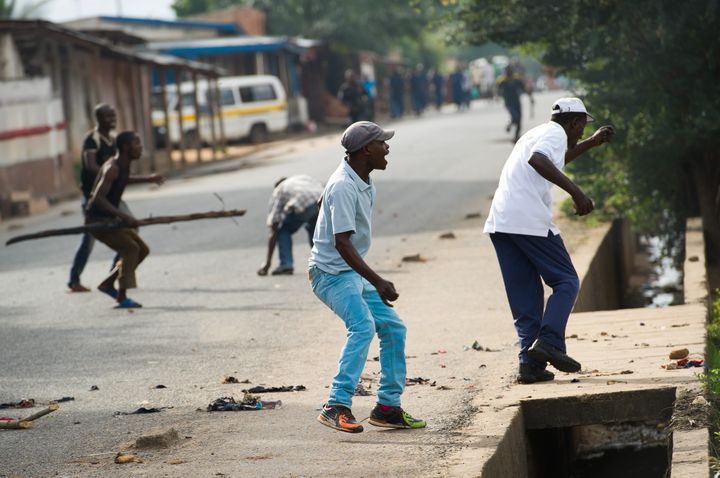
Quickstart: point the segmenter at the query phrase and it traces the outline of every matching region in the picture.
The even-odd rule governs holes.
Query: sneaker
[[[426,423],[424,420],[416,419],[406,412],[400,407],[392,407],[387,411],[382,410],[380,406],[376,404],[376,407],[372,410],[369,423],[375,426],[388,428],[405,429],[414,429],[426,427]]]
[[[73,293],[82,292],[88,292],[91,290],[79,283],[75,283],[77,284],[68,284],[69,292]]]
[[[270,274],[274,276],[279,275],[291,275],[295,272],[294,271],[293,267],[281,266],[276,267]]]
[[[344,406],[338,405],[327,405],[326,403],[317,419],[321,424],[340,431],[351,433],[359,433],[363,431],[363,426],[357,422],[350,409]]]
[[[538,382],[550,381],[554,379],[555,375],[551,372],[536,366],[530,363],[521,363],[519,367],[519,372],[517,378],[517,382],[521,384],[530,384]]]
[[[581,370],[581,364],[557,348],[539,339],[538,338],[528,350],[528,355],[534,360],[538,362],[550,363],[554,367],[559,370],[564,372],[573,373],[577,372]]]

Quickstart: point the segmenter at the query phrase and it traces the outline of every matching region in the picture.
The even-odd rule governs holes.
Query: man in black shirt
[[[117,252],[120,258],[107,278],[98,286],[98,290],[111,296],[118,302],[116,308],[135,308],[143,306],[126,296],[127,289],[136,288],[135,270],[149,253],[149,248],[140,237],[135,229],[138,225],[138,221],[120,207],[122,195],[128,183],[150,183],[163,184],[164,178],[156,174],[145,176],[130,176],[130,163],[142,157],[142,142],[135,132],[126,131],[119,134],[117,138],[117,155],[105,162],[101,168],[86,208],[86,223],[115,223],[119,220],[127,226],[119,229],[92,232],[92,236]],[[119,284],[116,290],[114,286],[116,279]]]
[[[95,108],[96,127],[88,133],[84,139],[81,156],[81,188],[83,196],[81,207],[84,212],[99,170],[103,163],[116,154],[115,138],[111,132],[116,128],[117,118],[115,110],[107,104],[99,104]],[[70,274],[68,285],[71,292],[87,292],[91,290],[81,284],[80,277],[86,265],[94,245],[94,238],[89,234],[83,234],[81,241],[74,258]]]

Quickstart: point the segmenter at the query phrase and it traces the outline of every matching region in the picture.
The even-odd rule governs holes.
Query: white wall
[[[66,152],[67,148],[62,104],[60,98],[52,98],[50,78],[39,78],[27,80],[0,81],[0,167],[37,159],[53,158]]]

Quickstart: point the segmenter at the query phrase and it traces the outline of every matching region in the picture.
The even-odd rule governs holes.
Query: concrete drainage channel
[[[482,474],[490,477],[567,478],[625,477],[664,478],[671,476],[673,452],[673,434],[668,425],[672,415],[676,394],[675,387],[521,401],[520,408],[492,457],[487,461]]]

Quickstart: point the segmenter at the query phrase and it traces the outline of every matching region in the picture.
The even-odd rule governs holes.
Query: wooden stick
[[[50,403],[48,407],[33,414],[25,418],[17,420],[11,421],[0,421],[0,429],[27,429],[33,427],[33,421],[55,411],[59,409],[59,405],[56,403]]]
[[[126,224],[118,222],[112,223],[102,222],[104,223],[94,223],[76,227],[48,230],[30,234],[13,237],[6,242],[6,246],[25,241],[48,237],[105,231],[128,227]],[[151,217],[137,221],[139,226],[143,226],[206,219],[223,218],[228,217],[241,216],[245,214],[246,210],[230,210],[226,211],[213,211],[202,213],[196,213],[185,215]]]

